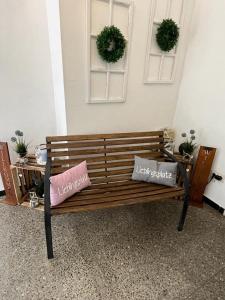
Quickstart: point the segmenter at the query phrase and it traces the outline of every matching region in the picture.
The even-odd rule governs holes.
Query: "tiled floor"
[[[225,217],[208,207],[201,209],[191,207],[188,216],[184,232],[176,232],[176,223],[178,219],[181,206],[175,201],[167,201],[159,203],[154,203],[114,209],[56,217],[53,221],[55,259],[47,261],[44,234],[43,217],[41,213],[30,209],[0,205],[0,300],[66,299],[93,300],[97,299],[108,300],[176,299],[206,300],[219,299],[225,299]]]

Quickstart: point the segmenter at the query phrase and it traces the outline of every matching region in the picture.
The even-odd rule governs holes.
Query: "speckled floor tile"
[[[223,268],[223,269],[216,274],[216,275],[211,278],[202,286],[186,298],[186,300],[224,300],[225,298],[225,268]]]
[[[225,218],[210,208],[198,209],[191,206],[188,215],[184,232],[177,232],[176,227],[181,207],[180,203],[172,200],[154,203],[99,211],[54,217],[52,221],[55,259],[48,261],[46,257],[43,217],[42,213],[29,209],[0,205],[0,300],[35,299],[116,300],[150,300],[209,299],[207,295],[213,295],[213,285],[209,285],[209,279],[213,278],[217,291],[218,297],[225,296],[222,286],[225,282],[220,280],[225,274],[222,270],[225,266],[224,250]],[[197,298],[187,298],[196,295]]]

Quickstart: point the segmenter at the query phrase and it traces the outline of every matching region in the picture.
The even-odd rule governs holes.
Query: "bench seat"
[[[184,195],[184,191],[183,187],[171,187],[155,184],[134,181],[130,180],[130,181],[111,183],[99,185],[94,185],[90,187],[85,189],[68,199],[58,206],[52,207],[51,211],[52,215],[62,214],[67,213],[85,211],[89,211],[98,209],[129,205],[148,202],[162,199],[166,199],[183,196]]]

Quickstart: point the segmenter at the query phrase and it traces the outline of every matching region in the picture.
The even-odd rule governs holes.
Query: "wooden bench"
[[[179,176],[183,176],[184,186],[171,187],[134,181],[130,180],[134,165],[134,156],[137,155],[144,158],[155,159],[161,161],[165,160],[165,154],[173,161],[177,161],[172,155],[166,152],[164,148],[163,131],[157,131],[153,132],[141,132],[106,134],[85,135],[63,136],[54,136],[46,138],[47,143],[48,159],[46,167],[45,182],[45,224],[48,259],[53,258],[52,236],[51,223],[51,217],[59,214],[72,213],[128,205],[184,196],[184,203],[183,208],[178,226],[180,232],[183,228],[189,201],[189,184],[186,172],[182,165],[178,163],[179,169]],[[87,161],[88,171],[92,184],[91,186],[76,194],[61,204],[53,208],[50,205],[50,184],[49,177],[60,173],[85,160]]]

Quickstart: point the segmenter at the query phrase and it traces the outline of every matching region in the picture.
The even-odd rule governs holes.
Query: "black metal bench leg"
[[[47,251],[47,255],[48,259],[52,259],[54,257],[53,254],[52,236],[51,221],[51,215],[46,213],[45,216],[45,227],[46,239]]]
[[[184,200],[183,208],[182,211],[179,222],[178,227],[177,226],[178,231],[182,231],[183,229],[183,228],[185,221],[186,217],[189,204],[189,200],[187,196],[186,196]]]

